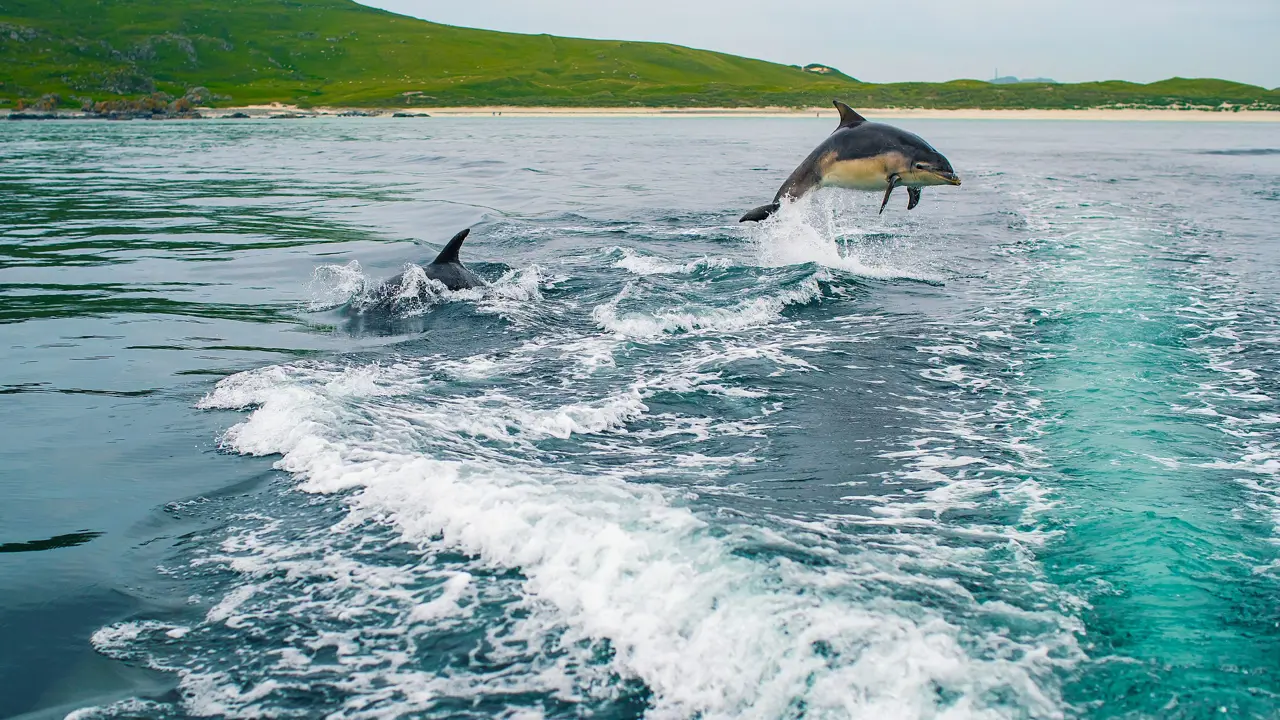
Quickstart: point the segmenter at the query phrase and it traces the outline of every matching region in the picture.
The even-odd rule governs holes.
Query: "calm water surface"
[[[737,225],[829,130],[829,119],[479,119],[2,124],[0,132],[0,716],[74,717],[1131,718],[1280,717],[1280,126],[1263,124],[911,121],[965,176],[964,187],[926,190],[921,207],[907,214],[905,192],[879,217],[874,196],[823,191],[757,228]],[[442,293],[391,317],[356,311],[375,282],[432,257],[448,236],[474,225],[462,258],[493,284],[485,292]]]

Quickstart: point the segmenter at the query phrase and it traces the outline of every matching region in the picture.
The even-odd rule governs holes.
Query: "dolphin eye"
[[[923,170],[927,167],[926,163],[922,162],[918,162],[914,164],[914,168],[918,170]]]

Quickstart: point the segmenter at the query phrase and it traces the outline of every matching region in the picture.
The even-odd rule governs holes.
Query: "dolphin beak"
[[[961,185],[961,180],[959,176],[953,172],[937,171],[931,171],[936,175],[941,178],[949,184],[955,186]]]

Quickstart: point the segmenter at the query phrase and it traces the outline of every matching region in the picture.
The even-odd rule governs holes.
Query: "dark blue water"
[[[0,133],[0,716],[61,717],[781,717],[972,718],[1280,716],[1280,158],[1275,124],[903,121],[946,153],[966,181],[962,188],[929,189],[911,214],[900,197],[879,217],[871,195],[822,191],[761,226],[737,225],[830,129],[819,119],[493,119],[4,124]],[[393,315],[354,312],[377,281],[432,257],[448,236],[473,225],[462,259],[493,284],[486,291],[440,292]]]

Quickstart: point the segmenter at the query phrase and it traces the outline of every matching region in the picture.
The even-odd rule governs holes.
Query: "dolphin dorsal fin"
[[[459,251],[464,241],[470,232],[470,227],[460,232],[452,238],[441,252],[431,264],[440,264],[459,263]]]
[[[838,109],[840,122],[836,130],[847,127],[855,127],[867,121],[866,119],[846,104],[838,100],[833,100],[834,106]]]

